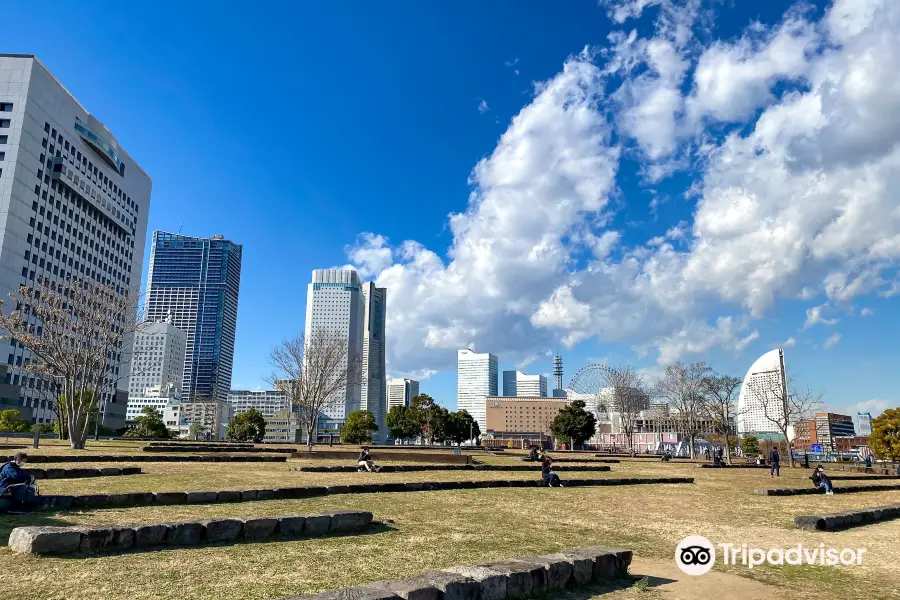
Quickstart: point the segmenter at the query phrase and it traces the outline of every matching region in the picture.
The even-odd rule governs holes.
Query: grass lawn
[[[739,598],[738,589],[749,590],[747,597],[788,598],[893,598],[900,589],[900,519],[839,533],[806,532],[793,529],[794,515],[900,503],[900,491],[828,496],[764,497],[751,493],[757,487],[809,486],[807,471],[784,469],[776,486],[763,469],[697,469],[693,465],[623,460],[608,473],[562,473],[570,477],[689,476],[697,480],[695,485],[629,486],[613,488],[509,489],[331,496],[322,498],[213,505],[154,507],[0,517],[0,537],[17,525],[167,522],[180,519],[308,513],[342,509],[372,509],[377,519],[396,521],[392,529],[364,535],[61,559],[15,556],[0,548],[7,581],[16,582],[16,599],[119,600],[244,598],[269,599],[389,578],[399,578],[432,568],[483,562],[596,544],[621,546],[635,550],[635,573],[680,580],[670,593],[661,588],[608,590],[602,600],[686,598]],[[342,464],[338,461],[289,461],[285,464],[247,463],[141,463],[146,475],[41,481],[42,494],[156,490],[199,490],[339,484],[353,482],[536,478],[530,473],[435,472],[368,474],[300,473],[289,469],[305,464]],[[825,546],[868,548],[862,567],[826,567],[734,568],[697,578],[678,577],[673,562],[675,545],[687,535],[703,535],[715,543],[730,542],[760,547]],[[520,464],[513,458],[491,457],[490,463]],[[586,600],[587,594],[566,595],[566,600]]]

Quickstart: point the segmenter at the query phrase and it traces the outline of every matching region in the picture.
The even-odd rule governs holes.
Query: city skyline
[[[171,28],[163,10],[122,11],[114,17],[128,23],[150,23],[174,37],[162,60],[146,61],[153,39],[132,25],[127,37],[98,10],[61,7],[60,24],[47,24],[27,10],[12,7],[18,30],[9,32],[10,50],[33,50],[83,105],[108,126],[155,180],[149,229],[219,232],[247,246],[247,278],[237,334],[234,387],[264,387],[267,354],[286,330],[302,331],[303,282],[286,281],[279,293],[297,300],[299,316],[283,310],[284,327],[271,328],[272,284],[279,273],[304,272],[315,266],[353,264],[379,286],[390,288],[386,372],[421,380],[435,398],[452,408],[456,386],[453,354],[458,347],[489,348],[500,357],[500,368],[552,374],[549,350],[561,345],[571,372],[591,362],[632,363],[651,375],[673,360],[706,360],[719,371],[740,377],[755,357],[777,346],[789,350],[792,376],[824,394],[831,411],[877,413],[899,402],[884,376],[899,357],[892,341],[900,334],[891,274],[867,261],[887,248],[847,247],[848,240],[893,239],[890,197],[873,195],[878,235],[860,234],[852,220],[837,218],[855,201],[839,191],[851,188],[834,167],[851,155],[854,169],[865,163],[880,183],[891,144],[873,147],[871,153],[847,152],[850,132],[872,131],[863,114],[885,114],[867,105],[869,96],[816,104],[826,89],[817,77],[829,66],[843,82],[852,56],[865,56],[887,24],[863,22],[854,36],[835,27],[827,2],[789,22],[798,27],[794,45],[775,46],[787,34],[786,5],[721,9],[716,25],[723,45],[713,48],[698,35],[693,53],[664,36],[655,7],[609,20],[605,7],[578,2],[564,15],[536,8],[528,22],[557,24],[540,49],[501,25],[497,45],[476,44],[479,60],[465,62],[445,45],[474,36],[476,24],[461,26],[457,40],[433,40],[416,33],[416,17],[396,10],[363,11],[355,19],[406,24],[409,39],[376,41],[355,23],[331,41],[315,30],[274,56],[262,84],[254,139],[218,125],[230,119],[234,105],[221,94],[235,69],[250,67],[248,54],[230,53],[238,68],[219,67],[223,45],[205,33],[191,37]],[[793,65],[797,70],[768,72],[760,81],[737,77],[726,91],[750,104],[721,103],[713,93],[699,94],[694,72],[717,57],[733,67],[743,39],[753,66],[774,49],[791,54],[769,64]],[[653,41],[668,46],[686,67],[674,80],[622,70],[607,60],[622,50],[607,41],[634,25],[640,50]],[[773,191],[745,174],[759,172],[737,162],[697,160],[691,149],[698,135],[707,135],[713,157],[732,156],[767,169],[795,151],[804,170],[778,170],[789,179]],[[366,103],[355,101],[343,83],[313,60],[323,48],[358,62],[371,87]],[[799,120],[778,139],[765,127],[803,100],[851,119],[840,131]],[[665,85],[676,107],[654,132],[635,129],[642,98],[629,92]],[[538,156],[558,157],[560,148],[575,148],[579,161],[566,173],[520,170],[503,157],[517,156],[527,138]],[[98,61],[61,22],[76,23],[106,50]],[[298,120],[284,120],[279,98],[303,97],[304,108]],[[306,92],[306,80],[332,85],[340,103]],[[297,7],[304,23],[315,23],[333,9]],[[759,245],[777,270],[763,271],[748,248]],[[779,193],[800,189],[816,195],[817,201],[800,204]],[[533,199],[534,222],[512,209],[524,196]],[[784,222],[793,244],[762,228],[771,222]],[[434,77],[387,78],[385,69],[396,67]],[[242,161],[239,169],[224,169],[219,157],[223,149]],[[803,139],[833,152],[819,157],[803,154]],[[823,186],[806,185],[800,178],[814,164]],[[548,210],[564,195],[583,211]],[[285,232],[284,222],[329,223]],[[485,22],[501,24],[499,8],[485,8]],[[701,24],[685,13],[686,31],[695,36]],[[789,217],[815,207],[823,212],[793,222]],[[162,106],[166,109],[165,137],[154,118]],[[426,69],[421,56],[435,56],[440,68]],[[300,76],[288,79],[278,74],[289,64]],[[720,257],[724,272],[713,272],[710,256]],[[545,123],[570,123],[572,128],[546,129]],[[843,60],[823,61],[824,47]],[[742,149],[754,143],[762,150],[757,156]],[[799,96],[789,84],[806,81]],[[220,26],[236,18],[219,14]],[[643,49],[634,58],[646,66]]]

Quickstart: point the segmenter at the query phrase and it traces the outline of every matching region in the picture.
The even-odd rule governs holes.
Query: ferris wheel
[[[607,386],[605,382],[608,366],[601,364],[593,364],[580,368],[570,380],[569,388],[572,392],[571,399],[583,400],[587,405],[588,409],[597,413],[598,417],[603,420],[607,417],[610,409],[601,399],[601,391]]]

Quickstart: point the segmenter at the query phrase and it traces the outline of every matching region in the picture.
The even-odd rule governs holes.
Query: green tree
[[[411,429],[415,431],[414,436],[419,436],[430,443],[434,441],[434,437],[435,431],[440,424],[441,414],[434,414],[439,407],[433,398],[426,394],[420,394],[412,398],[408,417]]]
[[[759,454],[759,442],[757,437],[752,435],[746,435],[741,441],[741,447],[745,457],[753,457]]]
[[[447,439],[457,444],[473,439],[477,440],[481,433],[480,428],[476,420],[464,409],[449,414],[447,432],[448,434]]]
[[[368,410],[356,410],[351,412],[347,415],[345,423],[341,431],[341,439],[342,443],[355,444],[369,443],[372,439],[372,433],[378,430],[378,426],[374,414]]]
[[[199,440],[202,433],[206,432],[206,427],[198,422],[192,422],[189,428],[189,438],[192,440]]]
[[[228,422],[226,430],[226,438],[230,440],[239,441],[253,441],[258,443],[262,441],[264,437],[266,428],[266,423],[265,419],[261,413],[255,409],[252,408],[247,411],[235,416]]]
[[[134,429],[126,432],[125,437],[162,438],[168,438],[169,434],[161,415],[156,409],[148,406],[143,409],[140,416],[136,417],[137,424]]]
[[[20,417],[20,410],[10,409],[1,411],[0,412],[0,432],[8,433],[17,432],[26,432],[31,430],[31,425],[26,421]]]
[[[596,428],[596,419],[593,414],[585,410],[586,402],[576,400],[559,411],[551,425],[551,430],[557,440],[564,442],[571,441],[573,445],[582,443],[594,435]]]
[[[386,424],[389,430],[390,435],[399,440],[414,438],[421,434],[421,428],[419,423],[417,423],[411,410],[405,406],[395,406],[390,409],[386,418]]]
[[[42,423],[33,425],[30,431],[34,432],[35,428],[39,428],[41,434],[46,434],[57,433],[56,422],[51,423]]]
[[[900,408],[886,410],[872,421],[872,433],[870,437],[870,448],[877,458],[887,460],[900,460]]]

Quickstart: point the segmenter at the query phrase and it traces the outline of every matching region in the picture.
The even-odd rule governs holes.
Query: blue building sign
[[[814,444],[810,446],[811,450],[811,452],[816,453],[822,453],[822,446],[819,444]]]

